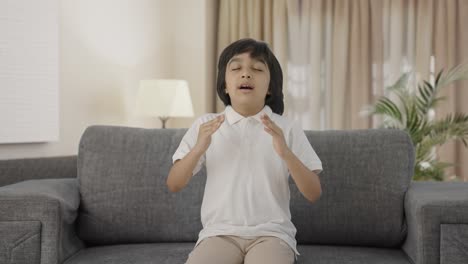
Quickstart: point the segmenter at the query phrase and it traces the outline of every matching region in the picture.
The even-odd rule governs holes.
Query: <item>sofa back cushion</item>
[[[313,204],[306,202],[290,177],[291,203],[292,222],[298,227],[296,236],[298,243],[313,244],[327,244],[360,246],[399,247],[408,233],[404,212],[404,197],[410,185],[414,167],[414,149],[410,138],[407,133],[399,130],[381,129],[370,129],[368,130],[333,131],[305,131],[306,135],[322,161],[324,171],[319,175],[322,187],[322,195],[318,201]]]
[[[172,164],[171,158],[187,129],[150,129],[114,126],[89,126],[81,137],[78,156],[78,176],[81,198],[77,229],[79,237],[91,245],[126,243],[136,243],[196,241],[201,228],[200,211],[207,171],[203,168],[183,190],[172,194],[165,183]],[[323,191],[321,199],[312,204],[304,198],[290,178],[292,220],[298,231],[296,237],[299,243],[386,246],[399,245],[407,233],[403,209],[403,199],[410,182],[413,167],[413,149],[407,134],[394,130],[356,130],[352,131],[306,131],[306,135],[320,158],[324,169],[320,176]]]
[[[77,227],[78,236],[91,245],[126,243],[192,241],[196,239],[201,228],[200,211],[206,173],[204,167],[201,173],[204,177],[194,177],[185,189],[177,193],[171,193],[165,183],[172,164],[171,158],[187,129],[150,129],[114,126],[90,126],[84,132],[80,140],[78,156],[78,178],[81,197],[81,201]]]

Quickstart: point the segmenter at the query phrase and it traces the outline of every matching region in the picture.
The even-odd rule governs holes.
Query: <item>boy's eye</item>
[[[259,71],[263,71],[263,70],[258,68],[254,68],[254,70]]]
[[[230,70],[235,71],[240,69],[238,66],[237,68],[233,68]]]

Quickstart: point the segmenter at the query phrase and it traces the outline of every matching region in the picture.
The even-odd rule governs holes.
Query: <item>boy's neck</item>
[[[264,107],[265,106],[257,105],[257,106],[231,105],[231,106],[236,112],[245,117],[253,116],[260,112]]]

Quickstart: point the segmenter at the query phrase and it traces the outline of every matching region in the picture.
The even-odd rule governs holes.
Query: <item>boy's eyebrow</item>
[[[234,62],[241,62],[242,60],[241,58],[237,57],[233,57],[228,63],[228,65]],[[259,59],[253,58],[253,60],[260,62],[265,65],[267,65],[265,61],[264,63],[264,61]]]
[[[238,57],[235,57],[231,59],[228,63],[228,65],[234,62],[238,62],[242,61],[242,59]]]

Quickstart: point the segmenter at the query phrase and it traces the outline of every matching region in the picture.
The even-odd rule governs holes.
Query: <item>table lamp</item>
[[[162,128],[165,128],[166,121],[171,117],[193,117],[194,115],[192,103],[187,81],[183,80],[163,79],[159,79],[157,80],[141,80],[140,83],[136,103],[136,111],[138,114],[150,116],[158,116],[162,123]]]

